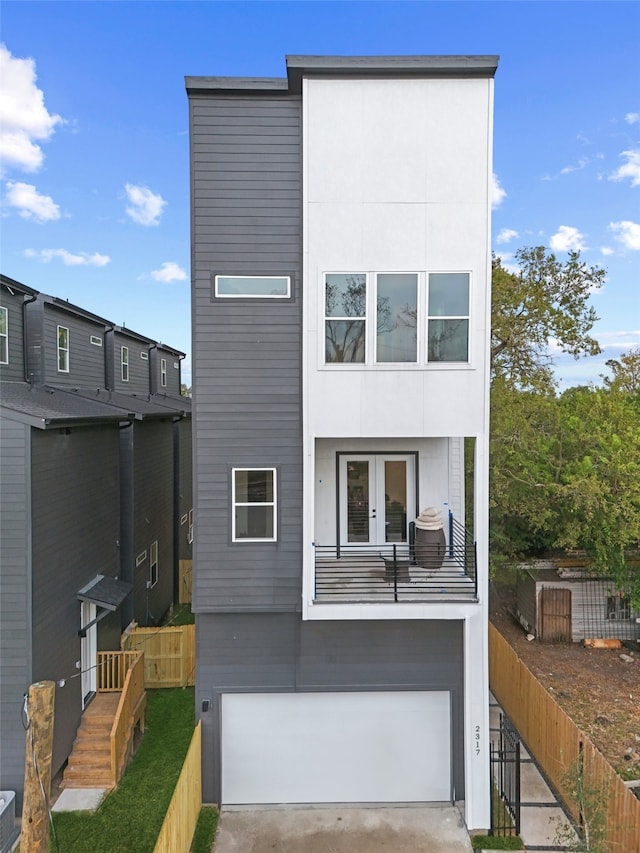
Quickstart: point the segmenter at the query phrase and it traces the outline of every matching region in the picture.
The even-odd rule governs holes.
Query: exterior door
[[[404,543],[408,541],[408,526],[411,498],[415,493],[415,464],[413,455],[377,455],[340,455],[340,487],[339,492],[340,514],[340,543],[347,545],[357,544],[378,546],[391,543]]]
[[[81,638],[81,669],[82,703],[83,709],[96,690],[97,639],[97,625],[93,624],[87,631],[85,636]],[[90,624],[96,617],[96,605],[86,602],[81,602],[81,627]]]
[[[541,624],[541,641],[546,642],[571,642],[572,638],[571,613],[571,590],[565,588],[543,587],[540,594]]]

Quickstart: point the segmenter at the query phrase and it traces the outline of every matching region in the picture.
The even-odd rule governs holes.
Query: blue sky
[[[556,371],[562,387],[598,379],[606,361],[640,344],[640,6],[637,2],[506,2],[442,0],[438,2],[192,2],[185,0],[158,2],[39,2],[3,0],[1,33],[2,273],[31,286],[190,353],[190,270],[188,120],[184,75],[285,76],[285,54],[499,54],[495,87],[493,247],[508,266],[517,247],[546,245],[563,260],[569,248],[579,248],[585,262],[607,269],[606,285],[592,300],[600,319],[594,331],[605,351],[600,357],[577,362],[560,357]],[[190,383],[190,355],[183,367],[183,379]]]

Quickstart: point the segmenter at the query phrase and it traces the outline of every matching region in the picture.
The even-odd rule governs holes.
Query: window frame
[[[415,366],[420,364],[421,354],[421,319],[423,312],[421,302],[421,298],[424,288],[421,274],[416,271],[376,271],[371,274],[373,279],[372,286],[372,300],[373,321],[372,325],[373,345],[372,366],[379,367],[391,367],[395,369],[400,365],[405,366]],[[415,334],[415,356],[414,360],[392,361],[382,361],[378,359],[379,341],[378,323],[379,319],[379,307],[378,302],[379,280],[381,276],[412,276],[415,280],[415,303],[416,315]]]
[[[150,543],[149,550],[149,579],[148,588],[151,589],[155,587],[158,582],[159,572],[158,545],[158,541],[157,539]]]
[[[69,327],[65,327],[61,325],[57,325],[56,339],[57,343],[57,372],[69,373],[70,369],[70,336]],[[60,334],[62,330],[66,333],[66,346],[61,346],[60,341]],[[61,356],[63,357],[62,362],[65,366],[61,367]]]
[[[0,317],[4,318],[0,324],[0,364],[7,365],[9,364],[9,325],[8,308],[4,306],[0,306]],[[4,331],[1,331],[2,325],[4,326]]]
[[[167,358],[160,358],[160,381],[161,387],[167,387]]]
[[[470,270],[430,270],[426,272],[425,291],[426,304],[425,309],[425,326],[424,341],[425,345],[424,360],[425,364],[441,367],[446,366],[470,366],[471,362],[471,302],[472,276]],[[430,296],[431,276],[440,276],[451,275],[465,275],[467,279],[467,314],[447,315],[441,315],[431,314],[429,310]],[[430,325],[431,321],[444,321],[461,320],[467,322],[467,333],[466,338],[467,358],[463,360],[438,360],[429,358],[430,340]]]
[[[97,347],[102,347],[103,343],[102,342],[102,338],[98,336],[94,335],[90,335],[90,344]]]
[[[630,621],[632,618],[632,613],[630,597],[619,593],[607,594],[606,613],[606,621]]]
[[[121,349],[121,380],[124,382],[129,382],[129,347],[122,344]]]
[[[370,276],[369,272],[361,270],[357,271],[350,270],[341,272],[333,271],[325,271],[322,275],[321,297],[322,303],[322,333],[319,337],[321,342],[323,356],[322,360],[325,367],[331,367],[361,369],[368,366],[370,350],[369,341],[370,318],[369,316]],[[365,289],[364,300],[364,315],[355,315],[351,316],[335,314],[329,314],[327,308],[327,288],[329,276],[357,277],[364,276],[364,285]],[[338,360],[332,361],[327,361],[327,328],[329,322],[342,323],[350,321],[358,322],[363,324],[363,359],[358,361],[342,361]]]
[[[277,510],[278,498],[278,485],[277,468],[273,466],[233,466],[231,470],[231,540],[233,544],[258,543],[265,544],[278,542],[278,514]],[[268,537],[238,537],[236,529],[236,508],[242,506],[269,506],[273,507],[272,526],[272,535]],[[272,472],[272,492],[273,500],[261,502],[253,501],[236,501],[236,473],[243,472],[263,472]]]
[[[291,300],[292,296],[292,276],[289,274],[263,274],[259,273],[255,274],[243,273],[219,273],[213,275],[213,296],[215,299],[264,300]],[[269,281],[286,280],[286,293],[276,294],[242,293],[221,293],[219,289],[219,279],[250,280],[248,279]]]

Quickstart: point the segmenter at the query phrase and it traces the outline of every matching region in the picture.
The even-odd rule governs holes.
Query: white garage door
[[[229,804],[446,801],[450,799],[451,780],[450,700],[448,692],[361,692],[357,693],[307,693],[223,694],[222,699],[221,763],[222,767],[222,803]]]

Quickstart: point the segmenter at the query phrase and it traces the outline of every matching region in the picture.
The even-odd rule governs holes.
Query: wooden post
[[[31,853],[49,853],[50,845],[49,801],[51,784],[51,771],[53,736],[55,683],[50,680],[31,684],[29,690],[27,708],[29,726],[26,733],[26,743],[24,793],[20,848]]]

